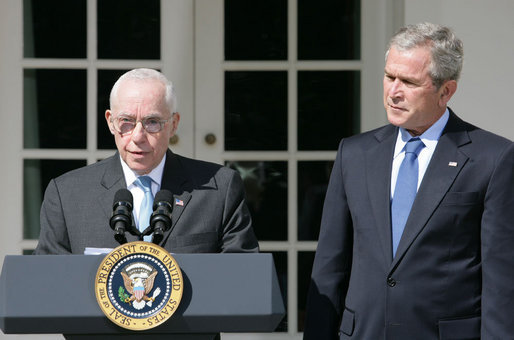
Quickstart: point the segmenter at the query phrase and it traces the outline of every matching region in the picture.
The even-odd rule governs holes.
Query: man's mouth
[[[406,111],[406,109],[404,108],[389,104],[388,104],[390,108],[394,109],[395,110]]]
[[[127,151],[133,155],[140,156],[142,156],[148,153],[149,152],[141,151]]]

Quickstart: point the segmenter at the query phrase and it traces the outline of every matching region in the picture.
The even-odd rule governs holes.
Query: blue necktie
[[[153,197],[151,189],[152,179],[148,176],[140,176],[135,181],[136,185],[140,187],[144,192],[144,196],[140,206],[139,213],[138,225],[138,229],[142,232],[149,226],[150,217],[153,211],[152,207],[153,203]],[[151,242],[152,236],[150,235],[148,236],[144,236],[144,241]]]
[[[418,138],[412,138],[406,143],[405,150],[405,157],[401,164],[396,182],[394,194],[391,206],[392,230],[393,258],[394,258],[399,243],[414,200],[417,192],[418,174],[418,162],[417,155],[424,146],[423,142]]]

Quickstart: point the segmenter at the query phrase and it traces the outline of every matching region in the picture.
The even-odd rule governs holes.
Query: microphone
[[[164,232],[170,229],[172,224],[171,217],[173,206],[171,202],[173,201],[173,194],[169,191],[164,189],[158,192],[154,198],[153,209],[154,211],[151,216],[150,221],[150,225],[153,231],[153,238],[152,243],[158,244],[162,241]]]
[[[130,191],[126,189],[119,189],[115,194],[113,202],[113,212],[109,222],[111,227],[114,231],[114,238],[121,244],[128,243],[125,234],[127,229],[131,230],[132,224],[132,217],[133,201],[133,197]]]

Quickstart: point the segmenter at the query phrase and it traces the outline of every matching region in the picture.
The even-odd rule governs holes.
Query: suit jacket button
[[[396,285],[396,281],[391,277],[389,277],[388,276],[387,281],[388,286],[393,287]]]

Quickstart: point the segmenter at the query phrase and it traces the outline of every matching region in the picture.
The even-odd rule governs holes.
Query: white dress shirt
[[[438,142],[443,130],[447,123],[449,118],[449,110],[447,108],[444,114],[428,129],[419,137],[426,147],[423,147],[418,156],[418,182],[417,187],[419,190],[419,187]],[[405,151],[404,149],[406,144],[409,139],[414,138],[404,128],[400,128],[397,138],[393,159],[391,178],[391,198],[393,197],[400,166],[405,156]]]
[[[134,222],[137,227],[139,219],[139,214],[140,206],[144,196],[144,191],[138,186],[134,183],[138,176],[120,157],[121,162],[124,175],[127,185],[127,189],[132,193],[133,197],[133,212]],[[152,194],[155,198],[155,194],[160,190],[164,166],[166,158],[166,153],[163,158],[157,167],[152,170],[147,176],[151,177],[152,181],[152,187],[151,185]]]

